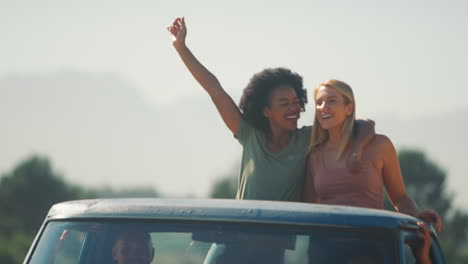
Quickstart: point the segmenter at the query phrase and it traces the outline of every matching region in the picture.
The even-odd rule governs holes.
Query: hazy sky
[[[0,0],[0,78],[16,75],[58,72],[64,69],[88,72],[106,72],[118,74],[142,92],[147,100],[157,106],[166,106],[190,96],[200,96],[204,93],[187,72],[173,48],[166,28],[176,16],[185,16],[188,28],[187,44],[205,65],[215,73],[227,91],[238,101],[242,89],[252,75],[266,67],[286,66],[304,76],[305,85],[310,88],[330,78],[342,79],[352,86],[357,96],[357,115],[372,118],[378,115],[395,116],[406,119],[435,116],[448,112],[467,111],[468,88],[466,82],[468,71],[468,1],[458,0],[377,1],[373,0],[338,1],[334,0],[274,1],[237,0],[233,1],[200,0],[194,1],[124,0],[83,0],[79,1],[61,0]],[[468,120],[459,120],[465,124]]]
[[[55,71],[62,68],[120,73],[131,83],[143,90],[148,99],[157,104],[167,104],[183,96],[202,93],[187,73],[173,50],[166,28],[175,16],[186,16],[189,32],[188,43],[199,57],[219,78],[227,90],[235,96],[239,94],[252,74],[266,67],[286,66],[303,75],[307,86],[311,87],[331,77],[343,79],[355,88],[359,104],[358,113],[367,116],[382,112],[410,116],[467,108],[464,101],[468,94],[464,80],[468,70],[468,1],[436,1],[432,0],[418,1],[344,1],[224,1],[145,1],[99,0],[71,1],[67,0],[11,1],[0,0],[0,30],[2,37],[0,44],[0,76],[18,73]]]

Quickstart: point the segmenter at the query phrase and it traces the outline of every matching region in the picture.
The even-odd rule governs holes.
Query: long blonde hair
[[[356,106],[353,92],[350,86],[344,82],[338,80],[332,79],[320,84],[315,88],[314,93],[314,101],[321,86],[323,86],[336,89],[344,98],[344,103],[347,105],[351,103],[354,105],[352,114],[346,117],[344,124],[342,128],[342,139],[338,149],[337,160],[341,158],[342,155],[351,142],[354,131],[355,115],[355,106]],[[312,127],[311,144],[310,151],[312,152],[316,150],[328,141],[329,137],[328,131],[323,128],[320,124],[318,120],[317,113],[314,119],[313,129]]]

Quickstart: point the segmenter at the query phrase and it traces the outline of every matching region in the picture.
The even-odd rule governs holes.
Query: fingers
[[[182,28],[185,28],[185,24],[184,19],[183,17],[177,17],[173,22],[167,29],[171,34],[176,35],[177,35],[177,33],[181,31]]]
[[[417,231],[417,235],[421,237],[421,241],[420,241],[416,244],[412,246],[413,253],[416,259],[416,263],[431,263],[430,256],[430,252],[431,242],[430,233],[429,229],[424,222],[420,221],[416,223],[420,227]]]
[[[429,239],[430,237],[430,233],[429,229],[424,222],[417,222],[417,225],[421,228],[423,235],[425,239]]]
[[[183,18],[179,17],[175,19],[172,25],[175,27],[180,28],[178,29],[182,28],[183,22]]]
[[[442,231],[443,227],[443,225],[441,217],[436,211],[432,210],[424,210],[426,211],[421,211],[418,215],[418,217],[429,223],[434,224],[436,228],[437,232],[438,232]]]
[[[440,232],[442,229],[442,221],[440,215],[436,212],[432,210],[431,209],[428,213],[430,218],[435,225],[436,227],[437,232]]]
[[[422,235],[423,239],[423,243],[421,246],[422,249],[428,253],[430,246],[431,242],[430,233],[429,229],[424,222],[417,222],[417,224],[420,228],[421,229],[417,232],[420,233]]]
[[[186,28],[185,21],[185,17],[182,17],[181,20],[181,24],[183,28]]]
[[[172,26],[168,27],[168,30],[171,34],[173,38],[173,40],[177,39],[177,35],[178,36],[180,30],[179,30],[175,27]]]
[[[175,35],[176,33],[176,28],[172,26],[168,26],[170,27],[167,27],[167,29],[171,34]]]
[[[436,226],[437,232],[441,232],[443,229],[443,225],[442,220],[439,214],[437,214],[436,217]]]

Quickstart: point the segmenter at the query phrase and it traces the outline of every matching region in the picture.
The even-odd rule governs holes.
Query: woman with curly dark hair
[[[274,68],[266,69],[254,75],[243,92],[239,107],[234,102],[222,87],[217,78],[198,61],[185,44],[187,29],[183,18],[177,18],[168,29],[173,38],[173,45],[191,74],[208,93],[225,123],[243,147],[243,151],[240,175],[236,198],[241,199],[300,201],[303,187],[305,171],[305,162],[309,149],[311,134],[311,126],[306,126],[298,129],[297,122],[307,102],[307,97],[301,76],[285,68]],[[360,139],[356,141],[354,150],[359,151],[361,147],[373,137],[373,122],[362,122],[365,129],[360,129]]]
[[[303,87],[302,77],[296,73],[291,72],[289,69],[283,68],[268,68],[254,75],[243,92],[239,105],[241,111],[245,120],[255,128],[266,133],[271,133],[271,128],[269,120],[264,114],[263,110],[270,105],[269,99],[271,94],[274,89],[280,86],[288,86],[292,88],[296,94],[301,111],[305,111],[305,105],[307,102],[307,96],[306,91]]]
[[[188,69],[201,86],[207,91],[226,125],[231,131],[243,147],[241,169],[236,199],[295,201],[301,201],[305,174],[305,165],[310,146],[311,130],[310,125],[298,129],[297,122],[307,102],[306,92],[303,86],[302,77],[286,68],[276,68],[266,69],[254,75],[243,92],[239,107],[234,103],[232,99],[224,90],[216,77],[199,62],[185,44],[187,31],[184,18],[177,18],[168,29],[173,38],[173,45]],[[204,263],[228,263],[230,256],[244,256],[246,259],[238,259],[237,263],[256,263],[255,258],[251,258],[240,253],[246,252],[235,247],[223,244],[213,244]],[[269,250],[261,249],[262,245],[254,245],[245,241],[248,249],[256,253],[265,252],[261,256],[269,263],[281,263],[284,258],[284,250]],[[364,144],[371,140],[374,134],[373,129],[373,122],[364,122],[364,127],[358,133],[358,138],[352,149],[358,153]]]

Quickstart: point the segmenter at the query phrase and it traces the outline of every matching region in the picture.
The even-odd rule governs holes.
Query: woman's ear
[[[353,114],[354,110],[354,103],[349,103],[346,107],[346,112],[347,116],[349,116]]]

